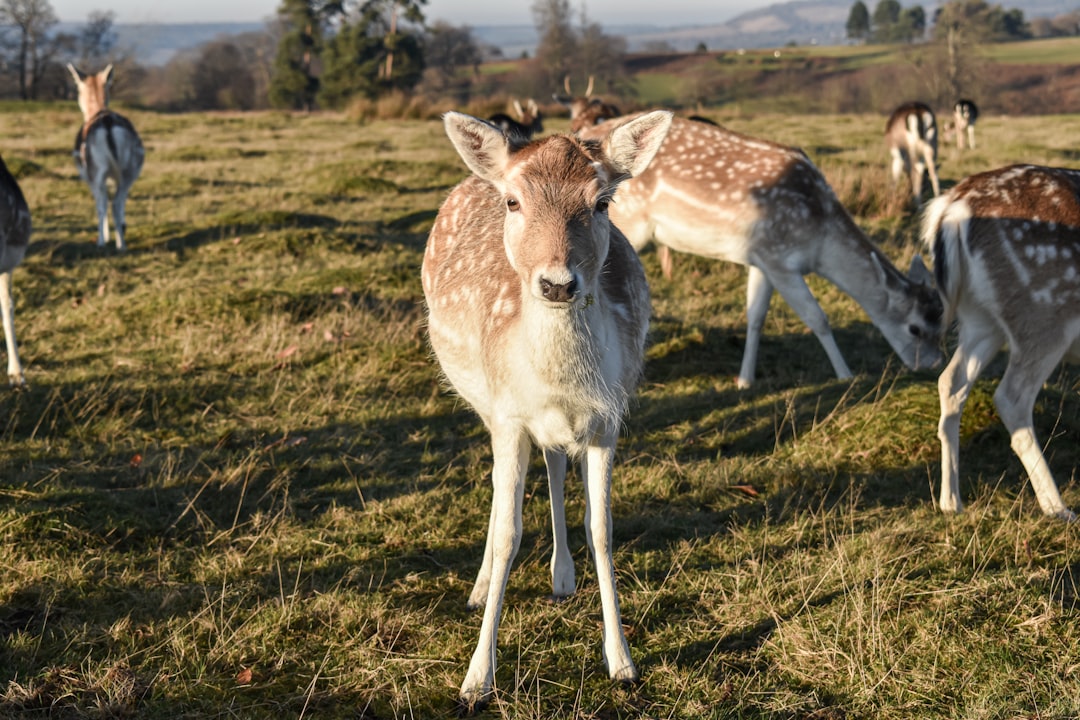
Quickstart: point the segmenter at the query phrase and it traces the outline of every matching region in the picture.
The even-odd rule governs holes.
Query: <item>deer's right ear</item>
[[[498,185],[502,182],[510,153],[507,139],[500,129],[490,123],[462,113],[449,112],[444,115],[444,125],[448,136],[457,151],[471,171],[481,178]]]
[[[654,111],[621,125],[610,133],[604,143],[604,152],[617,170],[633,176],[638,175],[647,168],[666,137],[672,123],[673,113],[666,111]]]

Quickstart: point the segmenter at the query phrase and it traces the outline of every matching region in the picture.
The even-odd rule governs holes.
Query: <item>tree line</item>
[[[371,101],[394,94],[464,105],[474,99],[502,95],[547,97],[568,78],[580,89],[588,77],[596,77],[596,94],[633,95],[625,62],[627,40],[610,34],[567,0],[533,0],[530,9],[539,40],[535,53],[509,77],[481,72],[482,63],[502,57],[499,50],[479,43],[469,27],[427,21],[424,13],[427,0],[281,0],[274,18],[258,31],[218,38],[174,57],[164,66],[142,66],[118,42],[113,13],[94,10],[76,32],[57,32],[58,20],[49,0],[0,0],[0,97],[44,100],[73,97],[73,88],[64,65],[70,61],[91,72],[109,63],[119,66],[112,95],[128,103],[166,111],[279,108],[288,109],[341,108],[358,99]],[[950,0],[928,17],[922,6],[901,7],[897,0],[879,0],[871,13],[864,0],[856,0],[847,21],[848,37],[860,42],[912,42],[931,40],[949,47],[948,84],[963,87],[967,49],[980,42],[1080,33],[1080,12],[1026,23],[1022,12],[979,0]]]

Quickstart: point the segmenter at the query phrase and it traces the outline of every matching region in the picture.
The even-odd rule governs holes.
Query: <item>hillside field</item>
[[[93,203],[69,156],[80,114],[74,104],[3,107],[3,156],[26,192],[36,224],[30,254],[15,274],[16,322],[29,388],[0,392],[0,718],[449,718],[479,631],[480,616],[465,607],[483,548],[490,501],[488,435],[474,415],[442,387],[425,336],[419,272],[426,235],[441,200],[466,171],[436,121],[353,122],[342,114],[129,114],[147,144],[147,163],[128,204],[128,252],[97,251]],[[496,696],[482,718],[957,718],[1064,718],[1080,716],[1080,527],[1043,518],[992,404],[1001,358],[980,379],[962,421],[963,514],[948,517],[936,509],[939,462],[936,374],[907,372],[856,304],[820,278],[811,282],[856,378],[836,381],[821,346],[779,297],[773,299],[753,390],[734,388],[745,335],[745,268],[676,255],[674,278],[664,281],[654,251],[644,251],[654,308],[646,375],[620,441],[613,486],[615,559],[624,624],[642,680],[631,688],[611,684],[602,661],[599,593],[586,547],[581,483],[568,482],[567,510],[579,589],[567,602],[551,603],[549,506],[541,458],[535,456],[525,493],[524,532],[500,629]],[[907,268],[919,218],[889,190],[879,113],[800,115],[725,106],[705,112],[735,130],[803,146],[883,252]],[[940,174],[947,188],[969,173],[1017,161],[1075,166],[1080,115],[987,116],[979,124],[979,149],[963,154],[943,143]],[[1080,510],[1080,374],[1069,366],[1054,373],[1036,406],[1036,428],[1068,505]],[[551,118],[548,131],[565,130],[566,118]]]

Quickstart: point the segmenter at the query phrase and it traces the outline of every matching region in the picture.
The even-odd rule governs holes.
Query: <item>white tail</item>
[[[108,181],[112,181],[115,187],[111,203],[117,249],[121,251],[126,250],[126,201],[132,185],[141,172],[145,153],[140,137],[128,119],[108,109],[108,89],[112,75],[112,64],[93,76],[86,74],[69,64],[68,68],[78,88],[78,101],[84,117],[84,122],[76,137],[73,154],[80,176],[89,186],[94,197],[98,221],[98,247],[105,247],[109,233],[109,200]]]
[[[431,346],[450,385],[476,410],[491,433],[493,456],[493,503],[484,555],[469,605],[485,607],[480,637],[461,689],[461,701],[468,710],[485,701],[494,684],[496,636],[509,570],[520,543],[523,483],[533,442],[543,448],[548,471],[556,545],[553,562],[553,591],[558,596],[574,592],[574,570],[566,542],[562,494],[568,453],[583,456],[587,533],[596,564],[604,618],[604,654],[610,677],[624,682],[638,678],[621,625],[612,561],[610,491],[612,462],[621,419],[641,373],[650,306],[645,274],[632,248],[608,220],[608,203],[620,179],[643,170],[661,143],[670,123],[670,113],[652,113],[612,134],[602,145],[586,144],[570,136],[556,134],[521,148],[487,122],[456,113],[445,115],[446,133],[474,175],[457,186],[441,207],[428,240],[422,271]]]
[[[776,289],[821,342],[839,378],[852,375],[835,341],[825,315],[808,288],[802,275],[812,272],[825,277],[858,302],[908,367],[925,368],[940,362],[941,303],[920,257],[914,259],[907,278],[861,232],[813,163],[799,150],[742,135],[715,125],[676,118],[661,149],[645,173],[621,185],[609,215],[637,249],[654,240],[663,247],[749,266],[746,345],[737,385],[744,389],[754,382],[757,351],[772,292]],[[580,129],[582,137],[599,137],[626,121],[622,118]]]
[[[885,138],[892,160],[891,175],[895,185],[905,173],[909,176],[912,195],[916,202],[921,202],[923,180],[924,174],[929,176],[934,196],[940,195],[940,186],[937,174],[937,159],[938,143],[936,119],[933,112],[926,104],[911,101],[902,105],[895,110],[886,123]]]
[[[24,385],[25,381],[18,353],[14,325],[14,310],[12,292],[12,272],[23,260],[28,246],[31,233],[31,218],[27,203],[17,182],[0,158],[0,312],[6,344],[8,377],[11,385]]]
[[[956,140],[958,149],[964,150],[965,134],[967,139],[969,148],[975,149],[975,127],[979,114],[976,104],[971,99],[959,99],[954,106],[954,129],[956,133]]]
[[[938,382],[941,410],[939,430],[942,452],[941,509],[954,512],[963,509],[959,493],[959,425],[965,402],[983,367],[1007,344],[1009,355],[1008,364],[993,400],[1011,438],[1011,446],[1025,467],[1043,513],[1070,519],[1076,518],[1064,505],[1033,430],[1033,409],[1036,397],[1052,371],[1063,359],[1080,360],[1080,171],[1024,165],[1017,165],[970,176],[927,207],[922,226],[923,240],[933,252],[935,273],[945,304],[946,316],[958,322],[958,346]]]

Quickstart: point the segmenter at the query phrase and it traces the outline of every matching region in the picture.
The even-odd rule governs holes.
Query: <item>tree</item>
[[[425,65],[429,68],[428,73],[432,79],[426,82],[436,92],[446,93],[458,87],[458,95],[461,100],[467,100],[466,94],[461,92],[463,71],[470,70],[474,73],[483,59],[481,50],[473,38],[471,30],[468,26],[453,26],[443,21],[437,21],[429,30],[424,40]]]
[[[0,5],[0,25],[16,33],[15,70],[17,74],[20,96],[24,100],[36,97],[38,81],[43,77],[50,61],[60,49],[71,45],[72,36],[62,35],[50,39],[49,31],[58,21],[54,11],[48,0],[1,0]]]
[[[896,27],[903,9],[897,0],[880,0],[875,7],[872,19],[873,27],[873,37],[878,42],[892,42],[895,38]]]
[[[577,78],[583,83],[584,74],[575,66],[578,53],[578,39],[573,27],[569,0],[534,0],[532,10],[539,37],[535,58],[541,81],[547,88],[560,88],[565,77]]]
[[[195,109],[203,110],[222,109],[234,109],[247,110],[256,107],[255,82],[245,57],[240,48],[229,39],[210,41],[202,46],[195,62],[192,75],[192,104]]]
[[[864,41],[870,36],[870,16],[868,8],[862,0],[857,0],[851,8],[846,25],[847,37],[854,40]]]
[[[107,11],[94,10],[88,16],[86,23],[79,32],[77,37],[78,55],[81,63],[89,70],[105,65],[117,42],[117,35],[114,29],[115,16],[113,12]]]
[[[367,11],[341,24],[336,34],[328,41],[324,56],[322,86],[318,100],[329,106],[342,106],[351,96],[358,95],[373,98],[393,90],[411,90],[421,79],[424,67],[423,52],[419,34],[396,27],[393,32],[387,32],[394,21],[378,11],[373,4],[368,4]]]
[[[925,11],[920,5],[916,5],[903,10],[896,26],[895,39],[910,42],[920,39],[924,36],[926,29],[926,16]]]
[[[401,33],[398,28],[399,18],[420,27],[424,25],[424,16],[421,8],[428,0],[365,0],[360,6],[361,21],[370,29],[382,23],[385,27],[383,34],[386,52],[380,76],[386,79],[387,83],[393,85],[395,55],[399,44],[410,44],[409,33]]]
[[[317,70],[319,55],[322,51],[324,19],[327,13],[340,9],[340,3],[323,5],[314,0],[283,0],[278,12],[278,19],[283,27],[270,84],[269,99],[273,106],[283,108],[312,110],[319,85]]]

